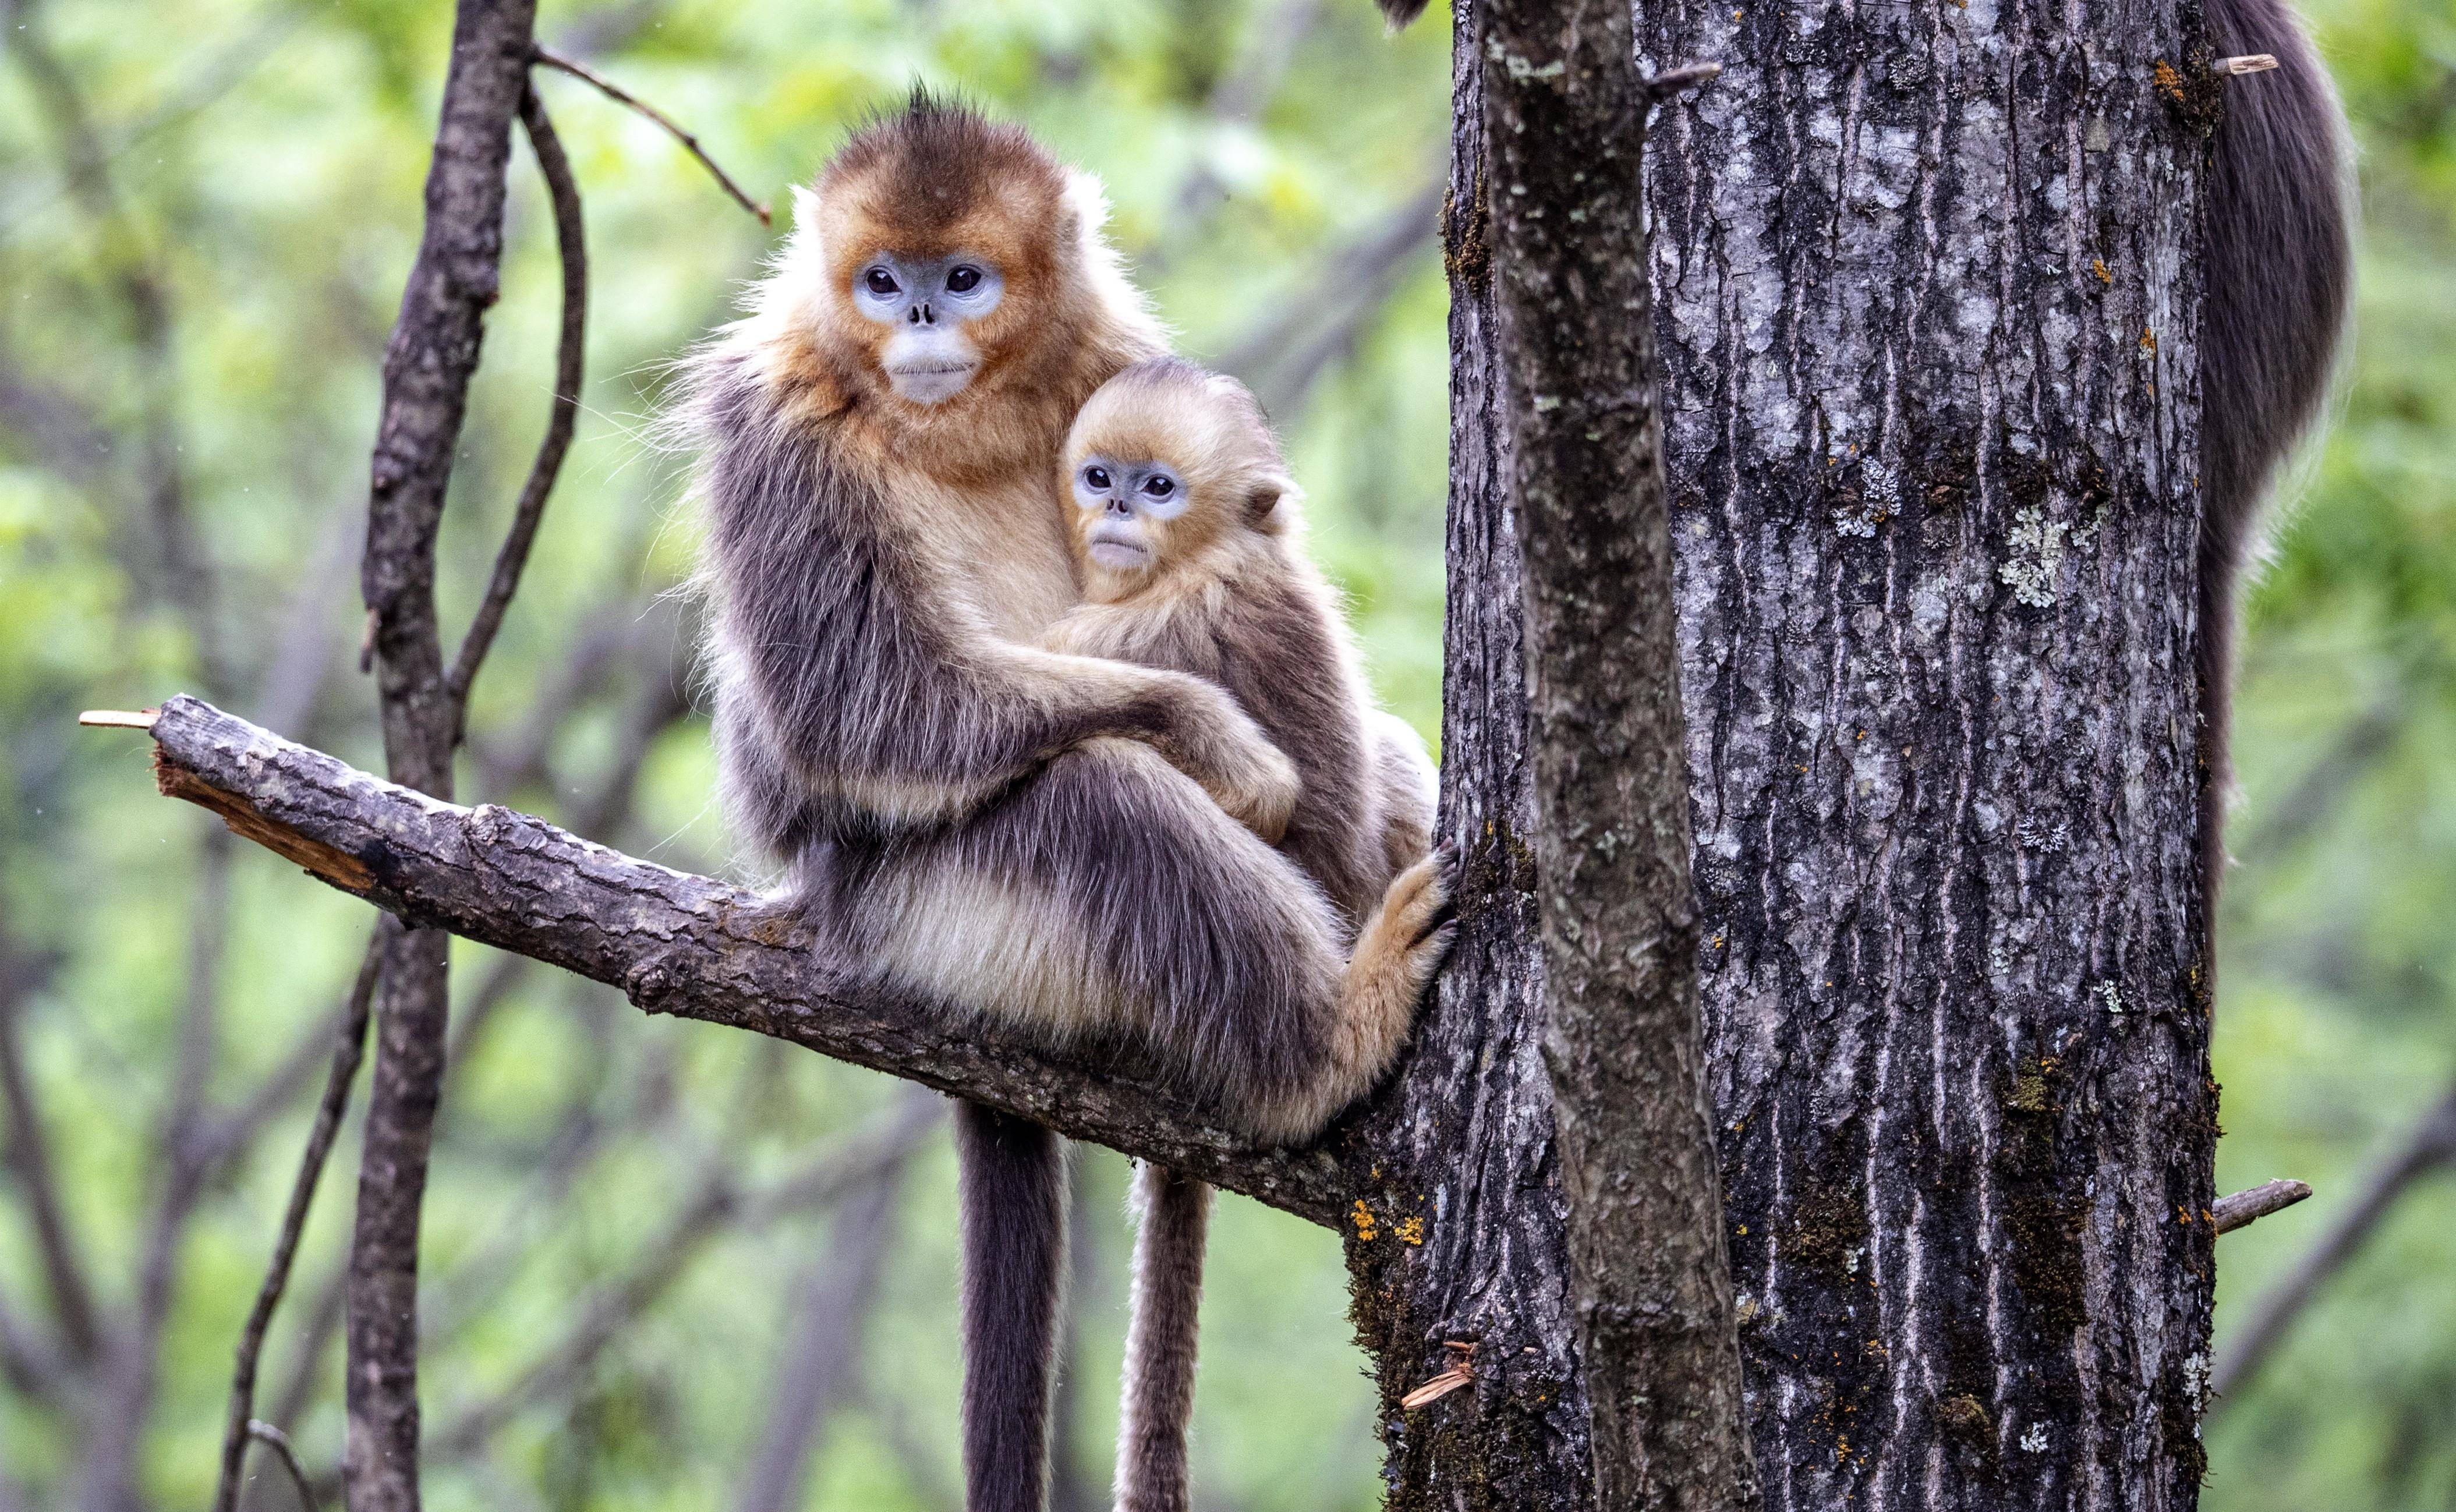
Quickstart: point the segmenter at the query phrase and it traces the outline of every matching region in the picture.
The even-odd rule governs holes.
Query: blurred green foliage
[[[140,1483],[153,1505],[201,1507],[210,1492],[231,1349],[269,1252],[320,1070],[321,1030],[355,969],[367,911],[152,795],[140,740],[74,729],[80,706],[138,706],[185,686],[371,766],[372,692],[357,672],[356,548],[381,347],[414,245],[449,7],[381,0],[18,0],[0,56],[0,974],[79,1267],[124,1356],[69,1379],[115,1381],[118,1397],[0,1375],[0,1507],[71,1505],[99,1434],[141,1427]],[[1362,0],[856,0],[834,4],[549,4],[541,31],[686,122],[753,194],[784,202],[854,120],[923,79],[1013,114],[1110,184],[1117,234],[1190,353],[1237,363],[1275,405],[1310,494],[1316,549],[1351,593],[1382,696],[1430,734],[1438,721],[1446,302],[1425,208],[1445,158],[1448,37],[1437,19],[1392,40]],[[2348,1198],[2358,1171],[2456,1075],[2456,17],[2421,0],[2315,0],[2363,144],[2367,235],[2359,335],[2342,416],[2252,616],[2237,746],[2244,787],[2222,970],[2223,1186],[2302,1175],[2321,1195],[2224,1242],[2220,1337]],[[758,1196],[890,1113],[900,1093],[883,1079],[737,1035],[642,1017],[602,990],[525,971],[504,977],[450,1088],[427,1209],[425,1401],[430,1439],[506,1389],[522,1403],[493,1433],[437,1452],[427,1485],[435,1508],[691,1508],[731,1504],[798,1336],[797,1293],[847,1245],[823,1206],[768,1212]],[[719,320],[773,242],[657,130],[563,76],[541,76],[585,194],[593,278],[586,415],[525,585],[478,690],[460,793],[569,818],[623,775],[643,694],[685,685],[689,526],[673,513],[678,469],[650,436],[667,363]],[[2446,1506],[2456,1486],[2456,1183],[2426,1180],[2210,1428],[2212,1508]],[[1334,1236],[1231,1198],[1217,1220],[1196,1453],[1204,1507],[1295,1512],[1375,1505],[1377,1449]],[[908,1172],[858,1362],[820,1438],[803,1506],[940,1510],[955,1481],[951,1158],[934,1134]],[[507,259],[440,548],[446,625],[471,609],[544,416],[557,308],[551,228],[524,149],[516,148]],[[1067,1458],[1103,1507],[1125,1290],[1122,1162],[1086,1153]],[[343,1139],[268,1353],[258,1412],[281,1416],[294,1379],[313,1386],[287,1424],[317,1472],[339,1455],[338,1347],[314,1326],[343,1253],[356,1149]],[[683,867],[723,867],[705,724],[687,714],[645,743],[635,797],[597,837]],[[0,1172],[0,1347],[48,1370],[55,1313],[21,1171]],[[191,1148],[274,1084],[278,1112],[167,1221],[168,1149]],[[716,1180],[751,1194],[653,1290],[636,1284]],[[559,1357],[596,1298],[654,1290],[600,1347]],[[487,994],[498,962],[474,947],[457,955],[460,1010]],[[251,1507],[293,1504],[261,1454]],[[134,1331],[158,1248],[159,1334]],[[199,1115],[175,1138],[183,1064]],[[1363,281],[1353,313],[1321,293]]]

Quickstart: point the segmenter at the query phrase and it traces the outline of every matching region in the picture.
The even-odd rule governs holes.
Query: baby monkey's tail
[[[1115,1512],[1188,1512],[1190,1502],[1187,1441],[1194,1397],[1200,1292],[1212,1189],[1205,1183],[1145,1162],[1136,1170],[1136,1205],[1139,1213],[1115,1473]]]

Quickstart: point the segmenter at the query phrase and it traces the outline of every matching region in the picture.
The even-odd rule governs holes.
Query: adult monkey
[[[1342,930],[1320,891],[1274,848],[1298,796],[1293,766],[1218,688],[1182,675],[1029,646],[1077,597],[1062,507],[1051,484],[1074,412],[1109,376],[1162,349],[1156,329],[1101,237],[1097,186],[1063,169],[1021,132],[916,93],[907,109],[858,131],[797,206],[797,231],[745,318],[691,361],[681,420],[703,455],[698,485],[709,516],[710,664],[727,807],[740,829],[786,866],[795,901],[836,968],[953,1011],[996,1015],[1054,1036],[1102,1034],[1131,1041],[1225,1121],[1265,1139],[1304,1140],[1381,1076],[1406,1034],[1424,978],[1445,946],[1446,879],[1385,899],[1382,929],[1408,946],[1345,961]],[[1052,1357],[1063,1247],[1062,1154],[1054,1134],[1028,1122],[963,1104],[957,1121],[964,1195],[965,1454],[970,1512],[1036,1512],[1045,1503]]]

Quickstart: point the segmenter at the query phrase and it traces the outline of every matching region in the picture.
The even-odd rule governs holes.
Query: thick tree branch
[[[1627,7],[1564,12],[1535,0],[1486,0],[1484,112],[1492,180],[1493,281],[1498,297],[1524,577],[1546,1032],[1585,1376],[1591,1410],[1598,1505],[1732,1512],[1758,1505],[1697,993],[1697,944],[1670,528],[1662,467],[1657,378],[1640,171],[1650,89],[1638,73]]]
[[[985,1021],[958,1021],[908,1003],[849,993],[789,916],[751,890],[630,858],[496,805],[464,809],[384,782],[183,695],[150,719],[161,790],[215,810],[235,831],[288,858],[327,883],[376,903],[418,929],[444,930],[616,986],[645,1010],[754,1031],[1029,1117],[1070,1136],[1115,1147],[1330,1226],[1341,1222],[1361,1134],[1302,1152],[1263,1151],[1216,1126],[1146,1070],[1119,1068],[1133,1053],[1119,1046],[1047,1051]]]

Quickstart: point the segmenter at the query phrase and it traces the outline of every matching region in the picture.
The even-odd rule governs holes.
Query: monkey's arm
[[[1224,811],[1271,844],[1284,835],[1300,786],[1294,765],[1227,692],[1206,680],[1178,671],[1002,643],[975,659],[971,673],[1004,699],[1020,698],[1052,739],[1037,748],[1036,763],[1100,735],[1141,740],[1203,787]]]
[[[1097,675],[1098,668],[1123,664],[1185,676],[1204,690],[1206,705],[1216,697],[1232,730],[1225,746],[1207,745],[1201,731],[1184,729],[1143,736],[1174,765],[1203,786],[1225,809],[1274,845],[1283,837],[1302,783],[1291,763],[1286,807],[1261,807],[1249,811],[1227,796],[1234,785],[1214,769],[1220,752],[1242,755],[1247,736],[1263,742],[1281,762],[1289,760],[1270,730],[1252,720],[1235,695],[1221,686],[1218,646],[1210,637],[1185,634],[1186,627],[1139,606],[1095,603],[1076,606],[1044,632],[1041,649],[1057,655],[1067,676]],[[1206,709],[1206,717],[1220,717],[1218,710]]]
[[[836,510],[802,508],[778,531],[727,530],[721,515],[715,544],[729,557],[731,593],[719,624],[721,703],[740,709],[736,729],[766,752],[745,754],[744,767],[783,771],[801,793],[895,824],[951,822],[974,810],[1059,753],[1104,735],[1145,741],[1206,788],[1227,812],[1267,838],[1282,833],[1298,789],[1293,766],[1221,690],[1183,674],[1003,643],[952,614],[929,618],[918,607],[946,598],[931,592],[918,564]]]

